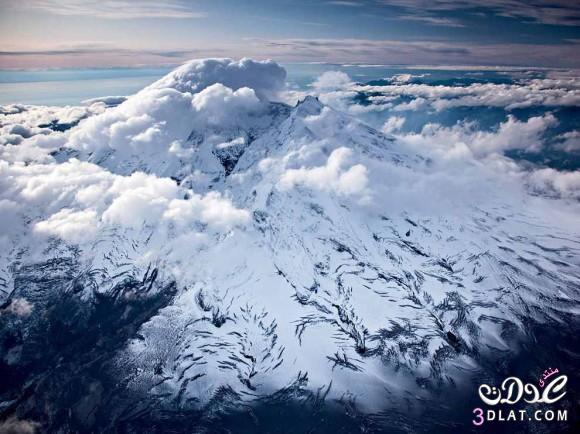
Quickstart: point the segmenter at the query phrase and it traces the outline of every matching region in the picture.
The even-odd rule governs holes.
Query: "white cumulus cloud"
[[[383,132],[388,134],[396,132],[400,130],[403,126],[406,121],[406,117],[396,116],[391,116],[386,120],[381,129]]]
[[[418,151],[444,158],[482,158],[494,153],[499,153],[512,149],[525,149],[529,151],[538,150],[542,147],[543,141],[542,137],[547,129],[558,124],[556,119],[551,113],[541,116],[532,117],[525,121],[520,121],[511,115],[493,131],[480,131],[474,122],[463,122],[450,127],[445,127],[439,124],[430,123],[425,125],[419,133],[410,133],[395,135],[399,140]]]
[[[214,84],[219,83],[226,87],[236,90],[245,87],[253,89],[258,97],[268,99],[276,96],[285,86],[286,70],[272,60],[262,61],[257,61],[245,58],[238,61],[227,58],[221,59],[198,59],[190,61],[145,89],[173,88],[181,92],[196,93]]]
[[[65,208],[49,217],[48,219],[38,222],[34,226],[34,230],[38,233],[45,234],[51,236],[57,236],[66,241],[74,243],[78,243],[84,241],[89,240],[94,237],[98,229],[98,220],[96,211],[90,209],[78,211]]]
[[[286,190],[298,185],[302,185],[309,188],[317,190],[331,192],[345,196],[366,195],[368,192],[368,169],[362,164],[349,165],[353,152],[349,148],[341,147],[331,153],[325,165],[311,168],[303,167],[296,169],[289,169],[284,172],[280,179],[280,184],[281,188]]]
[[[533,192],[554,197],[571,198],[571,199],[580,200],[580,171],[560,171],[550,168],[545,168],[532,171],[527,178],[528,185]]]
[[[28,165],[0,163],[0,214],[6,216],[25,215],[36,234],[55,236],[74,243],[89,241],[101,230],[107,227],[117,227],[137,229],[144,224],[161,227],[177,223],[183,228],[190,228],[198,222],[218,231],[225,230],[248,222],[249,214],[246,210],[236,208],[229,199],[216,192],[210,192],[204,195],[197,194],[188,189],[180,188],[173,179],[137,172],[127,176],[116,175],[96,165],[72,159],[62,164]]]
[[[353,84],[352,80],[346,73],[339,71],[327,71],[320,75],[312,84],[313,88],[319,91],[324,91],[342,89]]]

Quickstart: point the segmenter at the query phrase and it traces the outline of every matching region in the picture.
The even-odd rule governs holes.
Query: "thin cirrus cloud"
[[[169,58],[181,58],[195,52],[195,50],[142,50],[128,49],[120,47],[106,46],[101,47],[83,47],[59,48],[43,50],[26,50],[0,51],[0,56],[54,56],[77,55],[104,55],[108,54],[129,55],[148,55]]]
[[[579,68],[580,4],[566,0],[493,0],[483,3],[472,0],[328,0],[319,2],[296,0],[291,8],[284,2],[254,1],[250,6],[238,1],[207,2],[183,0],[26,0],[0,0],[0,15],[6,22],[0,29],[0,68],[126,66],[178,64],[193,57],[218,56],[272,58],[282,61],[301,61],[396,64],[537,66]],[[114,47],[76,47],[69,44],[87,37],[100,41],[115,41]],[[78,27],[77,16],[88,21],[96,17],[89,30]],[[52,30],[46,15],[59,16],[59,28]],[[496,31],[502,17],[509,17],[513,24]],[[129,31],[125,21],[130,19],[133,31]],[[229,12],[227,17],[222,14],[225,9]],[[390,25],[383,25],[386,18]]]
[[[491,44],[428,40],[404,41],[390,39],[380,40],[343,38],[331,39],[313,38],[309,39],[289,38],[242,38],[242,43],[204,44],[203,46],[165,49],[125,48],[121,46],[109,45],[76,46],[72,45],[30,49],[0,50],[0,68],[51,66],[98,66],[104,63],[111,65],[177,64],[194,57],[223,56],[240,57],[273,58],[283,61],[320,61],[324,62],[417,65],[487,65],[580,68],[580,59],[577,55],[580,44],[572,41],[558,44],[552,43],[495,43]]]
[[[340,0],[337,0],[333,1],[328,1],[327,4],[339,6],[352,7],[361,7],[364,5],[361,3],[356,1]]]
[[[436,16],[426,12],[412,9],[406,14],[393,16],[395,19],[418,22],[429,25],[447,27],[466,27],[458,20],[453,18]],[[372,3],[361,1],[336,0],[334,1],[328,1],[327,4],[336,6],[353,8],[357,7],[360,8],[366,6],[372,5]]]
[[[417,15],[401,15],[397,17],[400,19],[410,21],[414,21],[421,22],[427,24],[436,26],[453,27],[464,27],[466,26],[459,21],[451,18],[438,17],[427,15],[415,14]]]
[[[89,16],[110,19],[151,18],[175,18],[179,19],[192,18],[203,18],[207,16],[204,12],[192,10],[188,3],[177,0],[142,0],[138,2],[126,0],[30,0],[24,3],[15,2],[11,5],[16,8],[41,11],[56,15],[73,16]]]
[[[243,43],[223,44],[219,46],[207,45],[201,47],[160,50],[123,48],[119,46],[64,46],[53,48],[26,50],[0,50],[0,66],[9,67],[57,66],[61,65],[86,66],[99,66],[104,60],[111,65],[167,64],[177,64],[194,57],[221,56],[271,58],[286,61],[314,61],[355,63],[452,65],[489,65],[580,68],[580,59],[577,55],[580,44],[571,42],[559,44],[484,44],[421,40],[415,41],[354,39],[293,39],[243,38]]]
[[[476,13],[491,13],[500,16],[521,19],[528,22],[555,25],[580,26],[580,5],[577,1],[563,0],[490,0],[483,2],[476,0],[377,0],[381,4],[399,8],[407,13],[421,17],[433,14],[444,14],[461,12]]]
[[[518,43],[495,43],[491,44],[421,40],[414,41],[357,39],[301,39],[297,38],[279,39],[248,38],[245,50],[290,61],[309,59],[318,61],[393,64],[422,64],[445,65],[469,64],[485,65],[540,66],[576,68],[580,67],[580,60],[577,55],[580,44],[570,42],[559,44],[535,43],[526,44]]]
[[[217,56],[225,54],[222,47],[203,47],[175,49],[127,48],[113,43],[103,42],[93,42],[87,43],[82,42],[42,46],[31,48],[26,47],[22,49],[6,49],[0,50],[0,68],[11,69],[45,67],[98,67],[103,65],[112,66],[132,66],[178,64],[189,59],[199,57]]]

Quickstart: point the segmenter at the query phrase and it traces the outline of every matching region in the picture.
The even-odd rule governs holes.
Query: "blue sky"
[[[219,56],[273,58],[280,61],[313,62],[452,65],[512,65],[554,67],[580,67],[580,2],[567,0],[401,0],[190,0],[135,1],[125,0],[0,0],[0,68],[96,67],[176,64],[193,57]]]

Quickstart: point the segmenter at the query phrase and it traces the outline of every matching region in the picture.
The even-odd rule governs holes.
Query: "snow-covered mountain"
[[[457,165],[425,158],[347,114],[329,108],[310,95],[293,106],[281,102],[286,72],[272,61],[193,60],[115,107],[94,106],[63,132],[28,124],[43,131],[19,143],[5,143],[0,166],[0,213],[3,222],[0,273],[0,303],[1,371],[14,379],[0,390],[0,411],[40,422],[44,427],[107,427],[99,417],[108,410],[110,420],[130,422],[156,406],[167,411],[199,410],[208,421],[218,409],[243,407],[277,399],[354,402],[367,414],[398,406],[407,399],[430,400],[440,387],[465,383],[484,372],[501,356],[516,354],[532,324],[564,325],[576,321],[580,297],[580,227],[577,219],[578,205],[529,195],[519,178],[473,160]],[[25,110],[10,114],[20,126],[27,122]],[[55,392],[59,380],[80,392]],[[42,416],[36,410],[50,402],[59,402]]]

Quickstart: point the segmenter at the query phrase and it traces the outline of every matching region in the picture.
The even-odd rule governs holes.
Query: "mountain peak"
[[[313,95],[306,95],[304,98],[297,103],[297,107],[298,105],[311,104],[316,104],[321,106],[323,105],[320,101],[318,97]]]
[[[320,101],[318,97],[310,95],[308,95],[303,99],[296,104],[295,108],[307,113],[309,115],[314,115],[319,114],[324,107],[324,104]]]

